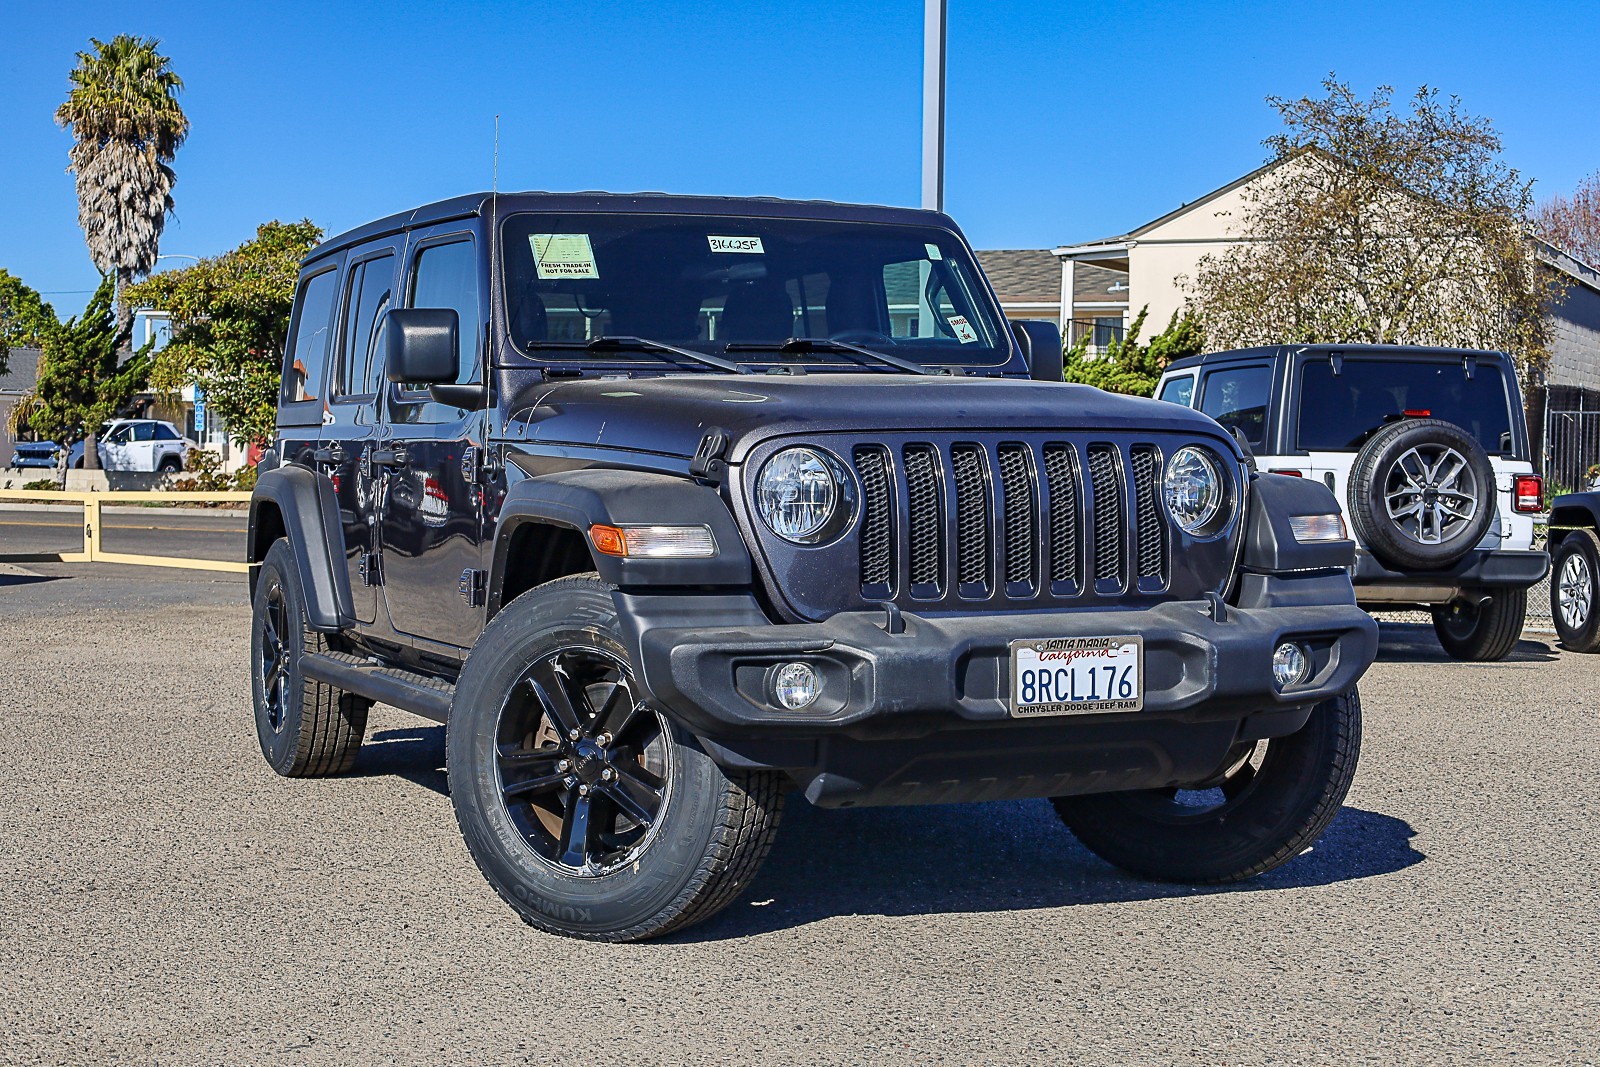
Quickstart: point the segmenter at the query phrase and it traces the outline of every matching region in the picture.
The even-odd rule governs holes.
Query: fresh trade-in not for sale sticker
[[[978,336],[968,320],[962,315],[947,316],[947,321],[950,325],[958,341],[964,344],[978,342]]]
[[[530,241],[536,264],[537,277],[542,280],[569,278],[592,279],[599,277],[595,263],[590,239],[587,234],[531,234]]]

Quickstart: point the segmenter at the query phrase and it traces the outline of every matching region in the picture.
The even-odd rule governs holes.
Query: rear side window
[[[172,441],[179,440],[179,437],[175,431],[164,423],[154,424],[154,439],[160,441]]]
[[[341,362],[340,395],[370,395],[378,392],[382,365],[383,316],[388,310],[392,293],[394,258],[388,255],[360,262],[350,273],[346,301],[343,356]]]
[[[145,422],[134,424],[132,432],[132,440],[135,442],[148,442],[155,439],[155,424]]]
[[[1490,454],[1502,454],[1513,448],[1507,385],[1500,366],[1479,363],[1469,379],[1461,361],[1417,361],[1345,358],[1337,375],[1331,361],[1315,360],[1303,364],[1300,388],[1298,446],[1305,450],[1357,449],[1375,429],[1406,417],[1443,419],[1464,428]]]
[[[1194,383],[1194,377],[1190,374],[1168,380],[1162,387],[1156,399],[1188,407],[1191,405]]]
[[[332,315],[336,300],[337,270],[329,270],[309,278],[302,284],[294,333],[285,356],[285,370],[281,397],[283,404],[317,400],[321,391],[328,358]]]
[[[1270,394],[1272,371],[1271,365],[1251,365],[1222,368],[1208,372],[1204,376],[1200,409],[1228,430],[1238,430],[1252,447],[1263,446],[1265,438],[1265,417]]]

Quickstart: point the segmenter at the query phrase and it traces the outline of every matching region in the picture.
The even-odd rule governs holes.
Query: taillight
[[[1542,477],[1535,475],[1519,475],[1514,479],[1513,494],[1513,507],[1515,511],[1525,513],[1535,513],[1542,510],[1543,500]]]
[[[1269,469],[1268,473],[1272,474],[1299,477],[1303,477],[1303,471],[1296,469]]]

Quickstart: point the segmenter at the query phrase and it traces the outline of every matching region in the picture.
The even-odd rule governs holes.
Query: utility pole
[[[922,207],[942,211],[944,207],[946,21],[946,0],[925,0],[922,142]]]

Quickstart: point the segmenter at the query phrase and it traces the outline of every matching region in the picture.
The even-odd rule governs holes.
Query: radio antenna
[[[493,363],[492,349],[497,320],[496,311],[500,272],[498,266],[499,236],[497,226],[498,158],[500,116],[498,112],[494,117],[493,151],[491,195],[491,223],[488,236],[491,254],[490,286],[491,306],[491,319],[488,344],[490,348],[490,363]]]

